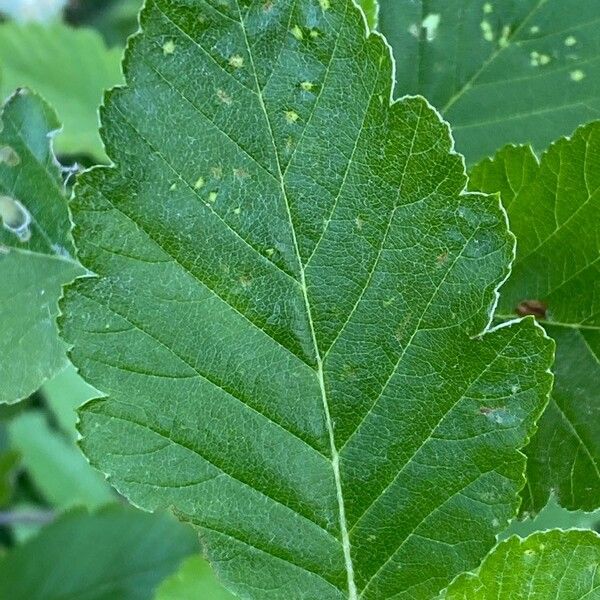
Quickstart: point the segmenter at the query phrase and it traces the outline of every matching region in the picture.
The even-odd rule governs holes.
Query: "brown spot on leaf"
[[[540,319],[546,319],[547,306],[544,302],[537,300],[525,300],[519,304],[516,308],[516,313],[520,316],[533,316]]]

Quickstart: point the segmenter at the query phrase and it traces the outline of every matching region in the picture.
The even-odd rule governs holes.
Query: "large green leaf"
[[[161,584],[156,593],[155,600],[234,600],[235,596],[228,592],[219,584],[206,561],[199,556],[192,556],[183,562],[179,570]]]
[[[56,507],[63,508],[79,505],[94,508],[114,500],[114,496],[106,483],[98,473],[92,469],[76,447],[58,433],[50,429],[42,413],[32,411],[18,416],[9,423],[11,446],[20,453],[22,465],[26,468],[33,483],[49,503]]]
[[[274,3],[241,1],[149,0],[141,17],[143,32],[132,40],[124,63],[128,85],[109,94],[102,115],[107,152],[117,167],[94,169],[80,178],[72,205],[79,258],[97,276],[79,280],[65,292],[62,327],[81,375],[106,395],[81,410],[82,449],[124,495],[144,508],[173,507],[181,517],[194,523],[223,582],[245,599],[431,597],[463,570],[477,565],[517,506],[516,494],[523,484],[524,457],[516,450],[525,444],[547,399],[553,346],[532,318],[487,332],[499,285],[508,274],[514,242],[497,199],[467,192],[463,160],[453,152],[448,128],[422,97],[391,104],[392,60],[380,35],[366,36],[364,18],[352,0],[284,0]]]
[[[83,271],[71,257],[73,250],[65,192],[59,168],[50,149],[50,138],[59,127],[55,114],[39,97],[22,89],[10,98],[3,110],[1,118],[3,127],[0,133],[0,282],[0,402],[13,402],[33,393],[45,380],[64,367],[66,361],[64,345],[57,335],[55,319],[61,286]]]
[[[466,574],[459,577],[442,596],[446,600],[591,600],[600,597],[600,573],[598,566],[600,559],[600,537],[593,531],[560,531],[556,530],[537,533],[525,539],[513,537],[502,543],[487,557],[476,574]]]
[[[36,90],[56,109],[65,129],[56,140],[56,151],[65,154],[90,154],[99,160],[105,156],[98,132],[98,110],[104,90],[121,82],[122,78],[120,67],[121,50],[117,48],[109,50],[95,31],[83,29],[74,29],[59,23],[46,26],[32,23],[24,25],[11,22],[0,24],[0,93],[4,98],[16,88],[26,86]]]
[[[35,537],[0,558],[0,598],[14,600],[147,600],[161,581],[175,571],[183,559],[198,550],[197,541],[193,532],[166,515],[150,515],[127,507],[113,506],[91,514],[81,511],[72,511],[45,528]]]
[[[600,20],[600,3],[596,0],[380,0],[379,26],[392,46],[396,60],[396,95],[423,93],[451,123],[457,140],[457,147],[471,163],[493,153],[506,143],[532,143],[536,149],[543,149],[558,136],[569,133],[579,125],[600,116],[600,48],[597,31]]]
[[[499,152],[493,160],[485,160],[473,170],[470,183],[472,189],[500,193],[509,215],[511,229],[517,236],[517,254],[510,279],[503,287],[499,305],[499,317],[512,318],[516,312],[539,312],[547,331],[557,342],[554,389],[550,404],[541,421],[539,430],[528,448],[528,485],[524,493],[523,510],[537,512],[545,505],[551,492],[556,494],[560,503],[570,509],[592,510],[600,506],[600,123],[594,123],[577,130],[571,139],[560,139],[544,154],[539,166],[531,148],[509,147]]]

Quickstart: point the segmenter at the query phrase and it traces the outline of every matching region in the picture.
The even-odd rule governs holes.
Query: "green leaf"
[[[198,556],[192,556],[183,562],[179,570],[161,584],[157,591],[155,600],[233,600],[236,598],[223,588],[216,579],[207,562]]]
[[[81,600],[147,600],[160,581],[175,571],[183,559],[198,550],[196,538],[190,530],[166,515],[150,515],[127,507],[113,506],[91,514],[81,511],[72,511],[45,528],[35,537],[0,558],[0,597],[15,600],[63,600],[70,598]]]
[[[66,508],[79,505],[92,508],[114,501],[114,494],[98,472],[92,469],[75,445],[67,441],[57,432],[51,430],[41,412],[32,411],[18,416],[9,423],[9,431],[12,447],[19,452],[22,464],[27,470],[32,482],[50,504],[59,508]]]
[[[325,599],[433,596],[462,570],[474,567],[495,542],[495,535],[516,511],[517,493],[523,484],[524,457],[516,450],[525,444],[550,392],[553,346],[532,318],[488,332],[499,285],[508,274],[514,242],[496,198],[464,193],[466,176],[445,124],[422,97],[391,104],[392,60],[380,35],[366,36],[364,18],[352,0],[282,0],[276,3],[150,0],[141,15],[143,33],[131,40],[124,64],[129,87],[112,91],[101,114],[107,150],[116,167],[95,169],[80,177],[72,206],[79,257],[96,276],[79,280],[65,292],[61,323],[79,373],[106,396],[86,404],[80,412],[83,451],[125,496],[144,508],[171,507],[198,528],[209,558],[225,585],[242,597],[266,600],[297,596]]]
[[[545,505],[552,492],[566,508],[590,511],[600,507],[600,172],[600,123],[596,122],[578,129],[571,139],[560,139],[544,154],[539,165],[531,149],[510,147],[501,150],[493,160],[485,160],[473,170],[470,182],[471,189],[489,192],[500,192],[509,215],[511,229],[517,236],[517,254],[511,277],[503,287],[498,309],[501,317],[509,319],[517,312],[537,312],[543,317],[546,330],[557,342],[554,389],[550,404],[528,449],[528,485],[524,493],[523,511],[537,512]]]
[[[79,437],[76,428],[77,416],[76,410],[87,401],[97,396],[97,391],[87,385],[77,373],[73,366],[69,366],[59,373],[42,387],[42,393],[46,404],[52,413],[63,433],[67,434],[74,442]]]
[[[563,531],[555,530],[533,534],[523,540],[515,536],[500,544],[485,560],[476,574],[465,574],[456,579],[442,596],[446,600],[579,600],[597,598],[600,593],[600,573],[598,566],[600,559],[600,537],[593,531]]]
[[[74,29],[59,23],[46,26],[32,23],[25,25],[9,22],[0,25],[0,92],[4,98],[16,88],[25,86],[37,90],[57,111],[65,129],[56,140],[55,149],[59,154],[91,154],[97,159],[104,159],[105,155],[98,132],[98,110],[104,90],[121,83],[120,49],[107,49],[100,36],[92,30]]]
[[[364,12],[370,29],[372,30],[377,27],[379,5],[377,0],[359,0],[358,4],[360,5]]]
[[[542,150],[553,140],[600,115],[600,48],[597,42],[597,32],[600,19],[600,4],[595,0],[380,0],[379,27],[392,46],[396,62],[396,95],[421,93],[429,99],[452,125],[458,148],[471,163],[493,153],[506,143],[532,143],[535,149]]]
[[[48,378],[64,367],[66,360],[63,342],[58,338],[55,322],[58,298],[61,292],[61,285],[70,281],[83,270],[71,257],[74,251],[71,237],[66,198],[59,168],[50,149],[50,138],[59,127],[56,115],[39,97],[24,89],[11,97],[3,109],[0,136],[0,353],[0,402],[13,402],[32,394]]]

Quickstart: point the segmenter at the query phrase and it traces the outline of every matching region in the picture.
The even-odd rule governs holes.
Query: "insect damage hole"
[[[2,221],[3,227],[15,235],[23,243],[29,241],[31,237],[30,225],[32,220],[29,211],[17,200],[9,196],[0,196],[0,218]]]

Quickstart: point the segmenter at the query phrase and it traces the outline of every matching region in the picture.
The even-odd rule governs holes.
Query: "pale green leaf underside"
[[[427,97],[451,123],[459,151],[464,153],[469,163],[491,154],[506,143],[531,143],[540,151],[560,135],[568,134],[579,125],[600,116],[600,49],[597,32],[600,21],[600,4],[595,0],[380,0],[379,27],[392,46],[397,63],[397,95],[420,93]]]
[[[35,537],[0,558],[0,598],[14,600],[145,600],[151,597],[157,585],[176,570],[183,559],[198,550],[197,542],[192,532],[169,516],[162,514],[151,515],[125,506],[111,506],[90,514],[82,510],[73,511],[62,516],[55,522],[46,527]]]
[[[523,484],[524,457],[516,450],[525,444],[549,392],[552,345],[530,318],[474,339],[488,327],[498,285],[507,276],[514,245],[496,199],[462,192],[467,183],[461,158],[452,152],[448,128],[421,97],[390,105],[392,63],[386,45],[378,35],[365,36],[364,18],[351,0],[241,1],[149,0],[142,15],[143,33],[131,41],[124,67],[129,86],[109,94],[102,116],[107,152],[118,167],[93,170],[80,178],[73,207],[80,260],[98,277],[79,280],[65,292],[62,327],[80,373],[107,396],[87,404],[80,415],[83,451],[127,498],[146,508],[171,507],[198,527],[209,558],[228,587],[245,598],[363,599],[432,597],[459,572],[477,565],[516,508],[516,494]]]
[[[90,154],[99,159],[106,158],[98,132],[98,110],[104,90],[120,83],[122,76],[119,65],[121,49],[108,49],[98,34],[92,30],[74,29],[59,23],[49,25],[8,23],[0,24],[0,94],[4,99],[18,87],[27,86],[37,91],[56,109],[64,128],[56,143],[56,151],[62,154]]]
[[[510,279],[503,287],[498,312],[510,319],[519,303],[527,300],[543,301],[548,307],[544,327],[557,342],[554,389],[551,402],[528,449],[528,485],[524,492],[523,510],[537,512],[545,505],[551,492],[555,493],[561,504],[570,509],[595,510],[600,504],[600,123],[596,122],[578,129],[571,139],[560,139],[544,154],[539,165],[531,149],[523,147],[507,147],[490,160],[483,161],[471,173],[470,188],[487,192],[499,192],[508,211],[511,229],[517,236],[517,255]]]
[[[11,98],[4,107],[1,118],[3,127],[0,133],[0,289],[0,403],[17,401],[36,391],[45,380],[64,367],[66,360],[64,343],[58,338],[55,319],[62,284],[70,281],[82,270],[68,255],[73,252],[66,201],[58,168],[51,152],[49,135],[59,127],[55,114],[40,98],[23,89]]]
[[[223,588],[216,579],[207,562],[199,556],[192,556],[182,563],[179,570],[161,584],[157,590],[154,600],[233,600],[237,598]]]
[[[600,597],[600,537],[595,532],[578,530],[566,531],[553,530],[534,534],[524,539],[515,536],[503,542],[486,558],[476,574],[464,574],[452,583],[442,597],[447,600],[593,600]]]

